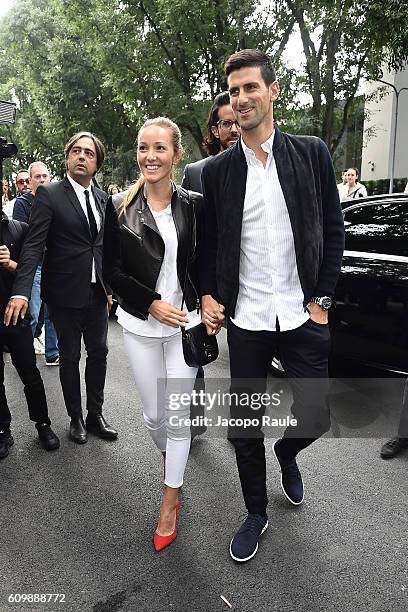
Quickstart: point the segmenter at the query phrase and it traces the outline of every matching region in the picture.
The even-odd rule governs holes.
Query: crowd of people
[[[216,336],[226,324],[232,385],[237,399],[232,405],[229,438],[234,447],[247,516],[230,543],[230,556],[237,562],[246,562],[256,554],[261,536],[268,527],[265,449],[261,408],[248,432],[239,424],[251,414],[251,407],[239,400],[244,392],[264,393],[269,364],[277,353],[292,383],[295,424],[291,423],[273,447],[283,493],[291,504],[300,505],[304,498],[303,480],[297,462],[298,454],[331,428],[326,400],[330,338],[328,315],[340,270],[344,245],[344,224],[332,162],[327,147],[319,138],[293,136],[280,131],[274,124],[274,104],[279,95],[279,84],[269,57],[259,50],[247,49],[233,54],[225,64],[228,91],[217,95],[209,114],[205,143],[209,156],[185,168],[182,186],[175,185],[172,172],[183,156],[180,128],[167,117],[148,118],[137,134],[137,161],[141,177],[123,193],[116,185],[109,185],[109,195],[93,184],[93,178],[104,162],[104,147],[96,135],[85,131],[73,135],[65,146],[66,175],[62,181],[50,181],[48,169],[39,161],[17,174],[18,195],[11,220],[2,212],[3,244],[0,249],[1,314],[0,341],[9,347],[12,360],[23,382],[30,416],[47,451],[57,449],[60,442],[51,427],[42,380],[36,363],[32,339],[38,325],[38,299],[44,303],[45,317],[58,340],[58,354],[46,353],[46,361],[59,363],[60,379],[68,415],[70,440],[85,445],[89,433],[114,441],[119,433],[102,416],[108,347],[108,309],[114,293],[119,303],[117,314],[123,332],[124,346],[141,399],[145,425],[163,461],[164,493],[153,541],[157,552],[176,539],[184,473],[191,443],[190,406],[169,401],[172,395],[190,394],[203,372],[185,362],[181,332],[203,322],[208,336]],[[12,444],[11,419],[4,388],[4,364],[2,360],[0,394],[0,458],[6,457]],[[82,338],[87,352],[85,374],[87,415],[84,420],[81,398],[79,364]],[[353,195],[358,175],[354,169],[347,170],[347,195]]]

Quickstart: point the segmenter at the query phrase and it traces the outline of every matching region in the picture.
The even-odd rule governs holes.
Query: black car
[[[346,240],[341,272],[335,295],[335,307],[329,312],[332,338],[332,361],[345,360],[350,364],[358,364],[385,371],[408,374],[408,194],[392,194],[364,198],[344,208],[343,212],[345,225]],[[284,374],[279,361],[274,359],[271,370],[277,375]]]

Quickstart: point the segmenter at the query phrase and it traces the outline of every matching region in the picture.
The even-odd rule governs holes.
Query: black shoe
[[[50,451],[58,449],[60,445],[60,441],[56,434],[52,430],[50,425],[46,423],[37,423],[36,426],[38,433],[39,438],[42,445],[45,450]]]
[[[102,415],[94,415],[90,416],[89,413],[86,420],[86,427],[87,431],[96,435],[104,439],[110,439],[112,440],[118,438],[118,432],[109,425],[106,421]]]
[[[279,445],[280,439],[273,444],[273,452],[281,470],[281,487],[287,499],[294,505],[299,505],[303,502],[304,496],[304,490],[302,478],[295,459],[291,460],[284,460],[279,453]]]
[[[408,439],[399,438],[397,435],[388,441],[382,446],[380,454],[381,458],[386,459],[394,458],[398,454],[403,450],[408,448]]]
[[[9,452],[9,448],[14,444],[14,440],[9,429],[0,429],[0,459],[2,459],[8,456]]]
[[[260,536],[265,532],[268,526],[268,519],[266,515],[264,516],[256,514],[251,514],[249,512],[247,517],[239,530],[231,541],[230,546],[230,554],[233,560],[240,562],[245,562],[254,557],[258,550]]]
[[[82,417],[75,418],[71,418],[70,429],[69,433],[70,439],[79,444],[85,444],[87,441],[87,432]]]

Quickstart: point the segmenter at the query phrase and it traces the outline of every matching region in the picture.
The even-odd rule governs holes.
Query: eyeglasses
[[[18,185],[29,184],[29,180],[28,178],[26,179],[20,179],[16,181],[17,186]]]
[[[220,126],[225,129],[231,131],[232,127],[235,125],[237,129],[239,129],[239,125],[238,121],[226,120],[220,120],[215,124],[218,126]]]

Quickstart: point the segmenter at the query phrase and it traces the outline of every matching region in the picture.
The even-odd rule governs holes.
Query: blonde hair
[[[183,148],[181,140],[181,133],[179,128],[176,123],[166,117],[155,117],[157,118],[147,119],[140,129],[136,141],[136,146],[137,144],[138,138],[143,129],[150,126],[158,126],[170,130],[172,138],[172,142],[175,153],[180,153],[180,159],[183,153]],[[145,179],[142,173],[135,183],[128,188],[124,201],[121,206],[120,214],[124,213],[126,208],[133,200],[145,183]]]

